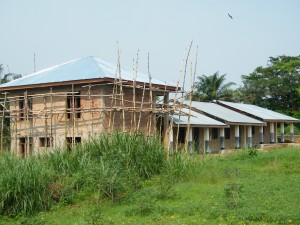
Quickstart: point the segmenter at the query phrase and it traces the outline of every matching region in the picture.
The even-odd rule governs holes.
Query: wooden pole
[[[150,65],[149,51],[148,53],[148,69],[149,85],[149,89],[150,89],[149,91],[150,103],[151,101],[150,105],[151,109],[149,117],[149,126],[148,134],[149,136],[152,130],[152,121],[153,113],[152,115],[153,105],[153,100],[152,85],[152,77],[150,72],[150,68],[149,63]]]
[[[191,90],[189,94],[189,107],[188,120],[186,134],[185,138],[185,142],[184,149],[185,153],[188,153],[188,148],[189,148],[193,147],[188,145],[190,145],[193,143],[189,143],[190,139],[190,120],[191,110],[192,98],[193,82],[193,78],[192,63],[191,64]]]
[[[47,153],[48,147],[48,131],[47,116],[47,111],[46,98],[48,97],[44,97],[44,111],[45,109],[44,121],[45,127],[44,125],[45,133],[45,147]]]
[[[53,147],[53,91],[51,86],[50,89],[50,105],[51,103],[50,108],[50,141],[49,139],[50,143],[50,147]],[[56,144],[56,139],[55,142]]]
[[[17,136],[18,130],[18,126],[17,128],[18,124],[19,115],[17,111],[14,112],[16,112],[15,115],[15,150],[14,148],[15,152],[17,152],[18,142]],[[15,109],[17,109],[18,101],[19,103],[19,97],[18,100],[16,100],[14,104],[15,104]]]
[[[25,124],[26,122],[26,148],[25,155],[26,157],[29,153],[29,146],[30,148],[29,141],[29,135],[28,128],[29,130],[28,123],[28,100],[27,91],[25,91],[24,96],[25,103],[24,106],[25,107],[24,111],[26,119],[25,122],[26,120]]]
[[[124,96],[122,82],[121,66],[120,59],[120,50],[118,47],[118,66],[119,78],[119,82],[121,98],[121,102],[122,114],[122,118],[123,132],[127,131],[126,130],[125,116],[124,103]]]
[[[75,144],[75,122],[76,124],[75,117],[76,117],[75,114],[75,101],[74,88],[74,84],[72,84],[72,116],[71,118],[73,119],[72,134],[72,148],[74,148]]]
[[[5,91],[4,95],[4,99],[3,106],[2,114],[1,129],[1,155],[3,152],[3,146],[4,130],[4,122],[5,118],[6,102],[6,98],[7,94]]]
[[[144,82],[144,87],[143,91],[141,105],[140,107],[142,110],[144,102],[145,90],[145,84]],[[139,131],[140,124],[141,120],[141,117],[142,111],[139,112],[139,117],[137,127],[137,131]]]
[[[186,76],[186,72],[188,61],[189,56],[191,49],[193,41],[191,41],[187,54],[187,56],[185,60],[185,64],[184,75],[182,89],[181,102],[179,108],[179,122],[180,120],[183,104],[184,98],[184,89]],[[178,149],[178,145],[179,131],[180,123],[178,123],[177,128],[176,138],[175,147],[175,151],[179,150]]]
[[[192,67],[192,62],[191,65],[191,90],[189,94],[189,108],[188,119],[187,130],[185,140],[185,150],[186,154],[188,152],[188,148],[192,148],[192,146],[189,146],[189,144],[192,145],[192,143],[189,143],[190,137],[190,118],[191,112],[192,100],[194,87],[196,71],[197,62],[198,54],[198,45],[197,48],[196,52],[196,56],[194,72],[193,74]]]
[[[65,100],[65,109],[64,113],[65,117],[65,128],[64,132],[65,140],[64,139],[65,148],[67,148],[67,130],[68,120],[69,118],[68,117],[70,108],[69,110],[68,105],[68,101],[69,101],[68,99],[69,97],[67,92],[65,95],[66,102]]]
[[[89,84],[88,89],[88,93],[89,107],[88,112],[89,110],[89,118],[90,116],[89,121],[89,125],[88,134],[88,138],[90,141],[91,137],[91,132],[92,128],[93,116],[91,112],[91,84]]]

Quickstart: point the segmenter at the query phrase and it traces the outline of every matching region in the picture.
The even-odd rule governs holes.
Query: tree
[[[199,81],[196,87],[196,91],[193,96],[193,100],[200,101],[204,101],[208,102],[214,100],[222,100],[231,101],[233,98],[233,91],[230,87],[236,84],[233,82],[225,83],[226,77],[225,79],[226,74],[220,75],[219,76],[219,72],[217,72],[212,75],[208,76],[204,75],[196,77]]]
[[[268,108],[273,110],[282,112],[293,116],[297,116],[300,105],[300,95],[297,90],[300,86],[300,56],[287,56],[284,55],[276,57],[270,57],[269,62],[266,67],[257,67],[253,72],[248,75],[242,75],[242,79],[244,86],[242,91],[243,93],[243,102],[253,104]]]
[[[5,74],[2,76],[4,69],[2,64],[0,64],[0,84],[3,84],[8,82],[22,77],[20,74],[10,73]]]
[[[3,133],[3,146],[5,149],[9,149],[10,147],[10,121],[9,117],[4,117],[4,125],[3,129],[1,129]],[[4,69],[2,64],[0,64],[0,84],[3,84],[16,79],[20,78],[22,76],[19,74],[11,73],[3,74]],[[4,95],[3,93],[0,93],[0,102],[4,105],[3,99]],[[6,108],[9,108],[9,103],[6,102],[5,105]],[[0,109],[3,110],[3,106],[1,105],[0,104]],[[1,122],[0,127],[2,124]],[[1,119],[3,119],[2,117]]]

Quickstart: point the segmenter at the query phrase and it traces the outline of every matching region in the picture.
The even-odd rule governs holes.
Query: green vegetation
[[[243,98],[242,101],[252,104],[267,108],[289,115],[300,118],[299,112],[300,102],[300,93],[299,89],[300,83],[300,56],[287,56],[284,55],[276,57],[270,57],[267,67],[257,67],[253,72],[248,75],[242,75],[242,80],[244,85],[242,88],[242,94]]]
[[[215,100],[234,101],[234,91],[230,87],[236,84],[233,82],[225,83],[226,78],[226,74],[220,75],[219,76],[219,72],[215,72],[215,73],[209,76],[204,75],[200,76],[197,77],[198,81],[197,85],[196,86],[196,91],[193,95],[193,100],[209,102]]]
[[[44,156],[21,159],[13,156],[5,155],[0,157],[0,199],[1,209],[0,224],[300,224],[300,151],[296,148],[288,148],[267,152],[263,152],[253,149],[241,150],[235,154],[222,156],[208,155],[201,158],[197,155],[189,156],[179,153],[167,160],[163,149],[156,138],[147,138],[142,135],[135,135],[115,133],[111,138],[106,134],[69,152],[57,152]]]

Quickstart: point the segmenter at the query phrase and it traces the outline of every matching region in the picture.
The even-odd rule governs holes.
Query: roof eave
[[[16,90],[32,89],[36,88],[40,88],[58,86],[64,86],[74,84],[85,84],[100,83],[113,82],[116,80],[113,78],[95,78],[93,79],[75,80],[59,82],[43,83],[39,84],[23,85],[16,86],[0,87],[0,92]],[[173,86],[156,84],[152,84],[151,83],[152,87],[157,88],[168,91],[175,91],[177,87]],[[123,79],[123,84],[132,84],[132,81],[124,80]],[[144,82],[135,82],[137,86],[138,85],[145,85]],[[150,83],[145,83],[146,84],[150,85],[148,84]]]

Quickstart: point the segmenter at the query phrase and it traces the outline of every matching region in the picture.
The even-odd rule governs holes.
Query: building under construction
[[[10,121],[11,151],[24,155],[46,152],[56,148],[72,147],[76,144],[96,136],[103,132],[111,132],[118,130],[126,132],[131,131],[138,131],[152,134],[155,129],[157,116],[167,117],[169,113],[164,103],[161,108],[156,108],[156,99],[161,95],[166,103],[170,92],[177,88],[171,84],[152,78],[150,74],[146,75],[139,73],[136,68],[130,69],[109,63],[95,57],[84,57],[28,75],[0,86],[0,90],[3,94],[1,100],[2,127],[1,136],[1,150],[3,150],[3,129],[5,125],[5,119]]]
[[[179,81],[175,85],[152,78],[148,66],[148,75],[142,74],[137,71],[137,60],[132,69],[121,67],[120,61],[115,65],[94,57],[84,57],[28,75],[4,84],[0,85],[1,96],[0,100],[1,134],[1,152],[4,148],[4,136],[9,136],[10,148],[12,152],[25,156],[32,154],[45,153],[57,148],[72,148],[77,144],[95,137],[104,132],[110,133],[117,130],[124,132],[142,132],[148,135],[159,134],[164,142],[166,148],[171,153],[183,148],[186,152],[197,152],[203,154],[210,152],[219,152],[220,150],[256,146],[260,144],[270,143],[285,142],[285,124],[289,123],[290,129],[289,141],[294,142],[294,123],[300,122],[298,119],[252,105],[217,101],[209,103],[193,102],[191,97],[193,93],[186,93],[179,88]],[[5,126],[10,128],[10,135],[4,134]],[[280,124],[280,138],[277,137],[277,124]],[[170,92],[174,92],[173,99],[169,99]],[[191,79],[196,75],[191,73]]]

